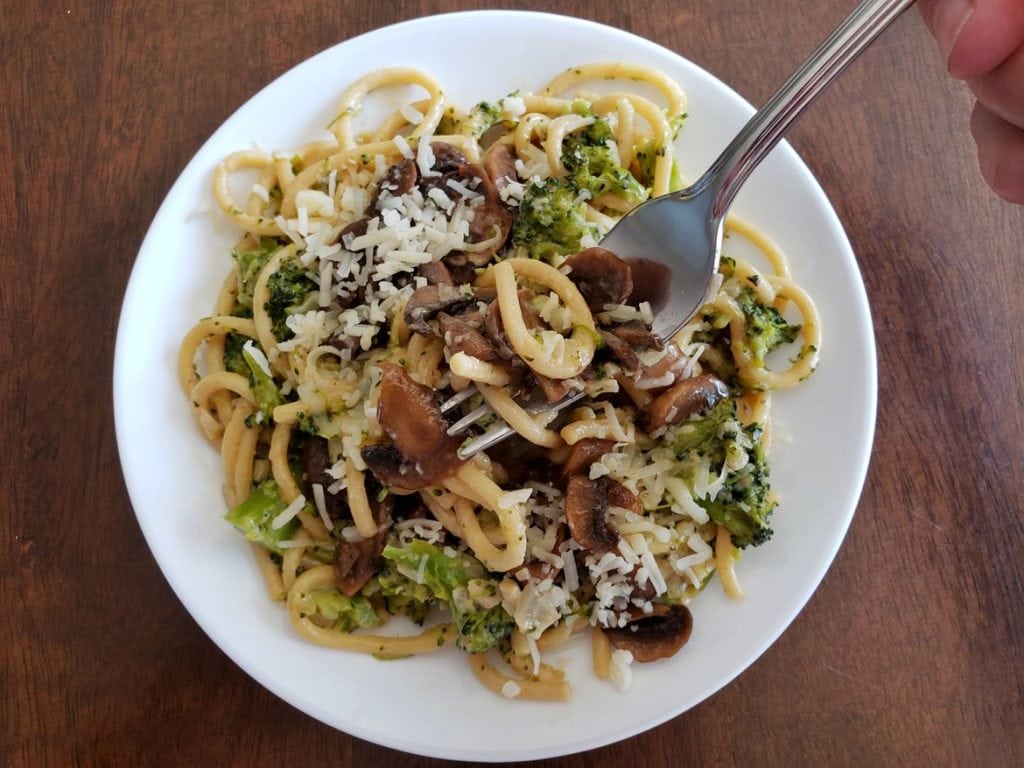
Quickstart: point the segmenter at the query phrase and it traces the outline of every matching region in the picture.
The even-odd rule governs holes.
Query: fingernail
[[[961,32],[966,25],[974,11],[974,6],[972,0],[942,0],[938,5],[934,13],[932,27],[944,58],[947,63]]]

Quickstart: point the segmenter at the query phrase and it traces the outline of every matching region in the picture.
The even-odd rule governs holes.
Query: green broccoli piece
[[[383,551],[383,558],[392,562],[406,575],[422,573],[423,585],[429,589],[435,599],[447,603],[459,635],[457,645],[470,653],[482,653],[497,645],[509,636],[514,624],[512,618],[499,604],[489,608],[479,608],[469,594],[468,586],[471,580],[484,578],[486,573],[482,565],[472,557],[463,553],[448,556],[440,548],[421,540],[414,540],[404,547],[389,545]]]
[[[773,532],[768,522],[776,503],[771,500],[768,465],[764,452],[762,441],[762,430],[757,426],[746,428],[753,443],[748,463],[738,471],[729,473],[723,486],[714,499],[707,498],[694,500],[708,513],[712,520],[729,530],[734,545],[742,549],[748,546],[757,546],[769,540]]]
[[[744,289],[738,295],[736,301],[745,318],[745,331],[753,362],[760,367],[764,365],[766,355],[781,344],[792,342],[800,332],[800,325],[790,325],[776,308],[760,303],[752,290]]]
[[[241,334],[229,333],[225,335],[225,342],[223,359],[226,370],[244,376],[249,376],[250,370],[248,365],[242,353],[242,348],[249,338]]]
[[[247,366],[247,370],[255,399],[264,418],[268,423],[272,416],[274,408],[283,402],[279,391],[269,370],[269,364],[264,353],[252,341],[247,341],[242,347],[242,356]]]
[[[612,138],[612,132],[606,121],[597,118],[594,123],[568,137],[565,142],[562,159],[573,185],[579,190],[587,190],[594,199],[605,193],[616,193],[632,206],[648,198],[648,190],[626,169],[617,164],[613,158],[612,151],[608,143]]]
[[[305,614],[318,613],[335,628],[344,632],[351,632],[357,629],[377,627],[384,623],[367,598],[359,595],[352,597],[345,596],[337,587],[312,590],[303,597],[300,609]]]
[[[656,146],[654,139],[649,139],[638,144],[634,154],[637,179],[648,189],[653,186],[657,161],[662,153]],[[677,191],[683,188],[683,184],[677,161],[674,158],[670,175],[669,191]]]
[[[705,455],[720,454],[715,459],[720,462],[724,456],[724,447],[721,438],[721,428],[727,421],[735,419],[736,412],[735,401],[727,397],[722,400],[702,417],[685,421],[676,426],[670,439],[672,447],[678,459],[682,459],[688,452],[697,451]]]
[[[231,250],[231,256],[238,266],[239,274],[239,289],[232,315],[242,317],[252,317],[253,308],[252,301],[253,290],[260,272],[275,252],[281,248],[281,242],[274,238],[260,238],[258,246],[255,250]]]
[[[462,121],[459,127],[461,132],[468,132],[473,138],[479,138],[498,122],[501,118],[501,110],[494,104],[486,101],[482,101],[473,107]]]
[[[528,186],[519,208],[519,213],[513,225],[511,237],[514,246],[525,248],[531,258],[544,259],[557,254],[567,255],[578,252],[581,248],[581,239],[589,230],[583,211],[583,204],[574,204],[576,193],[572,186],[559,179],[550,178]]]
[[[299,262],[293,260],[283,263],[277,271],[270,276],[267,284],[269,298],[266,309],[271,319],[273,332],[278,341],[287,340],[294,335],[286,323],[287,316],[301,310],[312,292],[316,289],[316,285],[309,277],[305,269]]]
[[[433,592],[426,584],[420,584],[405,576],[386,559],[377,575],[380,592],[384,599],[387,612],[394,615],[403,613],[418,624],[423,624],[434,601]]]
[[[249,498],[227,513],[225,519],[243,533],[248,540],[281,556],[284,552],[279,546],[279,542],[290,540],[300,525],[297,517],[275,530],[270,524],[287,506],[280,496],[277,485],[272,479],[268,479],[253,489]]]
[[[451,605],[459,635],[457,642],[460,648],[471,654],[483,653],[498,645],[510,635],[514,625],[513,619],[500,604],[487,609],[476,606],[463,587],[455,592],[455,599]],[[469,603],[461,609],[455,609],[455,604],[462,601]]]

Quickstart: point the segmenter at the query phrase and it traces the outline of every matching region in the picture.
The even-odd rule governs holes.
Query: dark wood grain
[[[428,766],[436,762],[390,751],[324,727],[266,692],[224,657],[177,602],[144,544],[121,480],[112,425],[111,364],[119,305],[135,253],[164,194],[202,141],[241,103],[284,70],[337,41],[388,23],[429,13],[488,6],[557,10],[629,29],[683,53],[760,103],[853,2],[785,0],[709,0],[474,3],[455,0],[309,3],[132,3],[7,0],[0,29],[0,229],[3,257],[0,297],[2,375],[0,519],[0,765],[15,767],[185,765]],[[578,757],[536,763],[546,766],[1024,765],[1024,502],[1024,356],[1020,331],[1024,278],[1024,210],[1000,202],[980,182],[968,129],[969,93],[947,77],[933,43],[912,13],[898,23],[789,135],[826,189],[858,253],[875,316],[880,368],[880,407],[873,461],[857,516],[835,563],[814,598],[788,631],[751,669],[709,701],[642,736]]]

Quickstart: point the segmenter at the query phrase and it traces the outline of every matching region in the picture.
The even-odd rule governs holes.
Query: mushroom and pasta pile
[[[716,574],[730,597],[742,594],[733,568],[741,549],[768,541],[775,498],[768,479],[771,390],[793,386],[812,372],[818,360],[819,326],[812,301],[792,280],[783,254],[752,227],[731,218],[727,230],[760,250],[759,266],[725,252],[708,303],[674,339],[652,333],[659,289],[628,260],[599,246],[602,236],[625,211],[682,186],[674,153],[686,106],[681,88],[656,70],[622,64],[591,64],[566,71],[537,93],[516,93],[464,110],[447,102],[439,82],[410,68],[375,71],[344,92],[329,138],[282,152],[242,151],[225,158],[214,174],[213,192],[223,213],[243,230],[213,313],[190,330],[181,347],[178,372],[199,426],[220,452],[228,519],[251,543],[274,599],[285,601],[295,629],[314,643],[390,658],[433,652],[451,642],[466,652],[476,677],[496,692],[512,698],[568,699],[572,692],[563,671],[543,660],[545,652],[583,632],[591,637],[595,672],[622,689],[629,685],[632,664],[671,657],[686,643],[694,623],[687,605]],[[427,93],[369,128],[359,118],[365,99],[386,86],[411,86]],[[459,449],[501,422],[517,434],[469,459]],[[584,397],[557,413],[534,408],[581,391]],[[464,430],[451,427],[471,412],[483,417]],[[238,199],[240,171],[255,180]]]

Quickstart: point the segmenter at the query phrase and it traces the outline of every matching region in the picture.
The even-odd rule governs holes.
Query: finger
[[[987,110],[983,105],[977,104],[971,116],[971,131],[977,144],[979,163],[983,177],[990,187],[1000,196],[1010,202],[1024,204],[1024,131]]]
[[[969,86],[979,102],[991,112],[1019,128],[1024,128],[1024,45],[1017,52],[993,70],[981,76],[968,81]]]
[[[960,79],[977,77],[997,67],[1024,45],[1024,3],[1019,0],[918,0],[918,5],[926,25],[935,37],[951,74]]]

